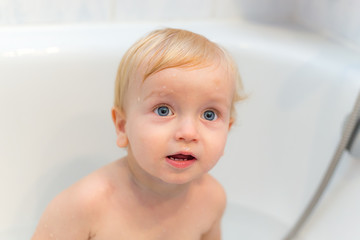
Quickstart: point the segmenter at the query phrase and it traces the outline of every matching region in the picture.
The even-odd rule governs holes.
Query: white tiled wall
[[[252,20],[257,21],[272,23],[291,21],[294,7],[296,3],[292,0],[238,0],[238,7],[240,7],[240,11],[242,16]]]
[[[258,22],[279,23],[295,22],[315,30],[360,46],[360,0],[60,0],[0,0],[0,26],[23,24],[45,24],[95,22],[118,22],[141,21],[168,21],[177,20],[186,21],[216,19],[234,19],[243,18]]]
[[[295,8],[295,15],[298,22],[312,29],[317,30],[340,39],[360,46],[360,0],[297,0],[297,4]]]
[[[135,0],[130,1],[122,0],[116,0],[116,8],[115,21],[127,21],[156,20],[156,21],[160,20],[164,21],[184,19],[196,20],[203,19],[209,19],[214,17],[214,6],[215,0],[151,0],[153,1]]]
[[[109,12],[111,8],[111,1],[101,0],[23,0],[0,0],[0,25],[27,24],[45,24],[77,22],[91,22],[106,21],[110,19]]]
[[[158,21],[181,20],[204,20],[216,18],[235,18],[239,16],[237,0],[60,0],[0,0],[0,25],[27,24],[42,24],[84,22],[102,22],[113,21],[117,22],[140,21]]]

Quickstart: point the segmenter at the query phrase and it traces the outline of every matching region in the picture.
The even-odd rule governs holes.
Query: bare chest
[[[97,228],[96,234],[91,240],[120,240],[124,239],[151,240],[200,240],[202,235],[209,230],[214,220],[214,217],[207,207],[195,206],[172,206],[172,208],[167,208],[163,209],[159,206],[155,206],[147,210],[139,206],[136,208],[121,208],[109,213],[105,216],[103,216]]]
[[[183,239],[192,240],[200,240],[202,235],[201,230],[197,229],[193,226],[179,226],[182,224],[178,223],[178,226],[171,227],[167,226],[145,226],[141,227],[139,226],[135,226],[123,225],[115,226],[104,228],[95,235],[92,239],[101,240],[101,239],[108,240],[126,240],[130,239],[145,240],[185,240]]]

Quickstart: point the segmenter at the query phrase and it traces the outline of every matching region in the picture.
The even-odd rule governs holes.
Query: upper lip
[[[166,156],[168,157],[177,158],[181,158],[189,160],[195,160],[197,159],[194,154],[187,152],[180,152]]]

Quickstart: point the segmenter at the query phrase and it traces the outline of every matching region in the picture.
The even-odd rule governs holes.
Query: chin
[[[180,185],[187,184],[195,180],[200,178],[204,174],[194,176],[190,176],[187,174],[180,174],[176,176],[171,176],[164,178],[166,179],[161,179],[165,182],[169,184],[175,184]]]

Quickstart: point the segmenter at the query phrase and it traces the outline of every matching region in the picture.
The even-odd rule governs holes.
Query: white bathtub
[[[0,161],[0,190],[0,239],[29,239],[42,212],[49,201],[59,192],[83,176],[103,165],[124,155],[124,151],[116,148],[114,131],[110,115],[113,95],[113,84],[118,63],[125,50],[138,38],[154,28],[166,26],[185,28],[200,33],[221,44],[231,51],[238,62],[246,89],[250,96],[249,100],[239,105],[237,125],[231,131],[224,157],[212,172],[225,186],[228,196],[229,206],[224,218],[223,227],[225,240],[280,240],[295,222],[317,186],[338,143],[345,117],[350,111],[360,88],[360,61],[359,53],[341,46],[315,34],[293,27],[285,28],[255,25],[242,22],[204,22],[195,23],[104,25],[54,26],[7,28],[0,29]],[[360,221],[360,162],[345,154],[328,191],[298,238],[308,240],[354,240],[360,238],[360,229],[357,225]]]

